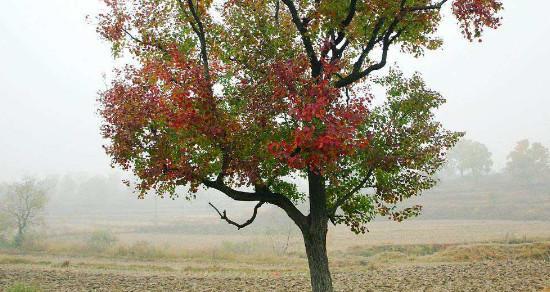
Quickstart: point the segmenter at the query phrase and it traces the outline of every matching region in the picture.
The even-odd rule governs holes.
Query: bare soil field
[[[26,250],[0,249],[0,291],[228,291],[310,291],[307,264],[300,235],[294,233],[239,232],[232,230],[225,232],[185,233],[161,226],[156,230],[121,228],[122,232],[115,232],[118,240],[105,249],[97,250],[87,244],[88,233],[67,229],[71,235],[56,234],[42,238],[33,249]],[[413,221],[402,224],[375,222],[371,227],[371,232],[365,235],[354,235],[344,229],[333,228],[329,234],[328,249],[336,291],[545,291],[550,288],[550,222],[532,221],[442,221]],[[11,289],[19,283],[31,286],[31,290]],[[289,246],[283,251],[280,246]]]
[[[46,267],[16,264],[1,264],[0,269],[0,288],[6,288],[17,282],[30,283],[39,289],[45,291],[306,291],[310,288],[307,272],[284,272],[270,271],[246,273],[223,272],[223,267],[213,272],[168,271],[123,271],[65,267]],[[362,268],[346,270],[334,269],[333,277],[336,291],[541,291],[550,286],[550,261],[486,261],[470,263],[406,264],[374,269]]]

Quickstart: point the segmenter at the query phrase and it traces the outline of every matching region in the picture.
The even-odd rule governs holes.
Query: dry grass
[[[460,246],[453,246],[434,254],[431,258],[431,260],[440,262],[461,261],[465,262],[489,260],[542,260],[550,262],[550,242],[542,242],[518,244],[483,244]]]
[[[300,291],[309,289],[307,265],[300,236],[292,233],[287,251],[282,256],[274,246],[274,242],[285,240],[286,234],[244,233],[236,232],[230,236],[210,234],[176,234],[114,233],[116,240],[109,239],[107,246],[90,242],[91,234],[100,234],[93,229],[85,232],[74,232],[71,237],[55,236],[41,241],[34,248],[23,253],[15,250],[0,250],[0,291],[17,283],[35,283],[47,291],[84,291],[175,290],[210,291],[214,290],[243,291]],[[550,285],[550,237],[547,231],[550,223],[540,222],[522,222],[417,221],[404,224],[374,223],[368,235],[357,236],[338,228],[330,230],[329,251],[337,290],[346,291],[370,289],[376,291],[416,290],[430,289],[434,291],[470,290],[517,291],[524,287],[537,291]],[[485,287],[488,280],[492,289]],[[95,236],[95,238],[107,238],[110,236]]]

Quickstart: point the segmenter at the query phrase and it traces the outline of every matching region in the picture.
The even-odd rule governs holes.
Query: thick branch
[[[378,22],[369,41],[369,42],[356,62],[352,71],[349,75],[339,80],[334,85],[339,88],[349,85],[367,76],[372,72],[381,69],[386,65],[387,61],[388,52],[391,44],[404,32],[405,28],[403,28],[398,31],[392,36],[402,16],[401,16],[401,10],[389,26],[382,37],[378,39],[378,32],[386,19],[381,18]],[[382,41],[382,54],[379,62],[371,65],[362,71],[361,68],[367,55],[379,41]]]
[[[328,52],[332,50],[333,54],[330,61],[334,61],[340,58],[349,43],[348,39],[340,49],[338,49],[338,45],[344,40],[345,34],[345,28],[350,24],[354,17],[356,13],[357,4],[357,0],[352,0],[348,10],[348,14],[345,19],[341,22],[341,26],[336,37],[331,31],[331,42],[330,47],[324,49],[321,53],[321,60],[328,54]]]
[[[343,53],[349,45],[350,44],[349,40],[346,40],[342,46],[341,47],[341,48],[334,47],[333,52],[333,54],[331,58],[331,62],[333,62],[341,58]]]
[[[357,0],[351,0],[350,5],[346,19],[342,22],[342,26],[345,28],[346,27],[350,24],[354,17],[356,12],[357,2]]]
[[[339,44],[343,39],[345,37],[345,33],[344,29],[350,24],[354,17],[356,13],[357,4],[357,0],[351,0],[350,4],[347,17],[343,20],[341,24],[341,28],[335,40],[335,46]]]
[[[301,19],[298,12],[296,7],[294,4],[293,0],[281,0],[286,5],[290,12],[293,21],[300,35],[307,55],[309,59],[312,72],[312,76],[315,77],[319,76],[321,72],[321,64],[317,57],[315,52],[313,46],[312,42],[310,38],[307,34],[307,29],[305,23]]]
[[[363,50],[357,61],[354,64],[352,72],[347,76],[338,80],[335,84],[336,87],[340,88],[351,84],[367,76],[372,72],[383,68],[387,62],[388,51],[391,44],[404,32],[406,28],[402,28],[396,31],[396,28],[399,23],[404,17],[406,13],[426,11],[434,10],[438,10],[449,0],[442,0],[434,4],[425,6],[421,6],[405,7],[406,0],[401,1],[400,9],[397,13],[392,22],[386,30],[382,37],[378,38],[378,34],[385,20],[384,18],[381,18],[376,25],[368,44]],[[361,69],[365,60],[368,55],[381,40],[382,42],[382,55],[379,62],[373,64],[361,71]]]
[[[278,0],[276,1],[275,12],[275,17],[274,15],[275,21],[278,27],[279,22],[279,18],[280,6],[280,1]]]
[[[212,180],[204,180],[203,183],[207,187],[215,189],[223,193],[234,200],[241,201],[254,201],[270,203],[279,207],[284,210],[291,219],[301,228],[305,227],[307,223],[306,218],[292,202],[292,201],[282,194],[272,192],[265,188],[256,188],[255,192],[247,192],[235,190],[224,184],[222,180],[210,181]]]
[[[360,56],[356,62],[353,67],[353,73],[358,74],[361,69],[363,65],[365,59],[370,52],[375,46],[377,42],[379,32],[387,18],[383,17],[377,21],[372,34],[367,45],[363,50]]]
[[[207,187],[215,189],[225,194],[234,200],[239,201],[262,201],[269,202],[270,197],[267,193],[247,192],[235,190],[226,185],[222,182],[218,180],[214,181],[206,180],[202,182]]]
[[[210,70],[208,58],[206,42],[206,38],[203,24],[200,18],[194,5],[192,0],[186,0],[187,4],[192,16],[194,23],[189,19],[189,23],[193,30],[199,39],[200,45],[200,53],[205,73],[205,76],[208,81],[210,81]],[[186,14],[184,4],[181,0],[177,0],[181,10],[182,10],[182,13]]]
[[[237,223],[233,221],[227,217],[226,210],[223,211],[223,213],[218,210],[213,204],[209,202],[209,205],[213,207],[220,216],[221,219],[224,220],[229,224],[236,226],[239,230],[251,224],[255,219],[257,215],[258,210],[264,203],[265,202],[260,202],[255,206],[252,217],[248,220],[242,224]]]

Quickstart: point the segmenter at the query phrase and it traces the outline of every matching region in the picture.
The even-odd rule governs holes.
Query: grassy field
[[[300,237],[294,229],[262,230],[221,232],[215,228],[208,232],[187,234],[170,225],[159,226],[155,229],[140,228],[133,229],[119,225],[107,227],[101,224],[103,229],[92,232],[74,229],[55,233],[35,242],[24,251],[6,249],[0,250],[0,288],[9,291],[256,291],[300,291],[309,289],[307,265]],[[538,291],[550,287],[550,222],[486,221],[424,221],[418,220],[405,223],[374,222],[367,235],[354,235],[342,228],[333,228],[329,234],[328,245],[335,286],[338,291]]]

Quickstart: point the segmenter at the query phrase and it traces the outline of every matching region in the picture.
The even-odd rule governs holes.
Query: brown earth
[[[72,267],[64,268],[53,266],[45,266],[18,264],[0,264],[0,289],[9,287],[15,283],[27,283],[38,287],[44,291],[307,291],[309,286],[307,273],[301,272],[256,272],[239,274],[231,273],[224,273],[222,266],[220,272],[210,273],[206,271],[167,271],[117,271],[106,269],[83,269]],[[359,267],[347,270],[337,267],[333,272],[336,291],[542,291],[550,286],[550,262],[541,260],[515,260],[513,261],[492,261],[464,263],[407,264],[384,267]]]

